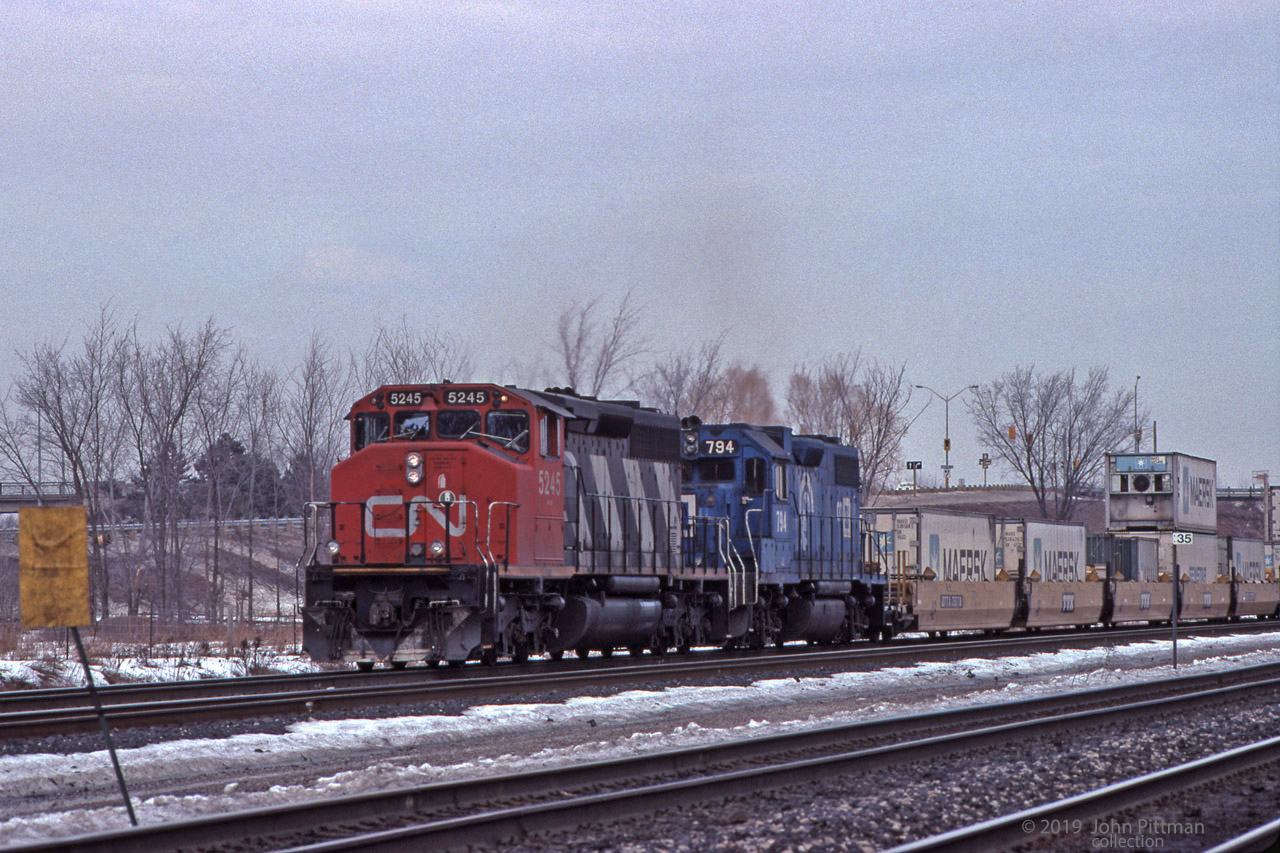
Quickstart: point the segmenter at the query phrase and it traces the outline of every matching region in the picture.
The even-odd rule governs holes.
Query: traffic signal
[[[949,438],[944,438],[944,451],[948,453],[951,448],[951,442]]]

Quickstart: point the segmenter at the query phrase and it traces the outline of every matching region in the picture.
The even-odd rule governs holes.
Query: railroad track
[[[1273,850],[1280,844],[1280,818],[1243,832],[1203,852],[1206,853],[1254,853],[1254,851]]]
[[[27,850],[150,852],[158,849],[279,850],[307,851],[441,849],[490,844],[599,821],[601,814],[613,820],[700,801],[755,793],[763,789],[815,782],[850,772],[882,772],[886,767],[1041,735],[1093,729],[1101,723],[1184,712],[1194,707],[1237,703],[1255,691],[1280,692],[1280,663],[1203,675],[770,736],[540,771],[444,783],[232,813],[228,815],[71,838],[17,848]]]
[[[596,659],[583,663],[534,664],[529,668],[493,669],[476,665],[457,670],[420,669],[252,677],[155,684],[108,685],[97,691],[113,729],[297,715],[385,706],[506,698],[548,691],[595,689],[658,682],[669,684],[687,678],[749,676],[833,669],[863,668],[1115,644],[1168,637],[1168,628],[1143,628],[1120,631],[1073,631],[947,642],[924,640],[811,651],[803,647],[768,653],[737,652],[690,656]],[[0,741],[98,732],[99,721],[83,687],[0,693]],[[1185,635],[1276,631],[1280,624],[1270,622],[1194,626]]]
[[[1079,795],[999,817],[892,848],[888,853],[929,853],[934,850],[955,853],[985,853],[1034,840],[1040,845],[1089,836],[1092,826],[1125,827],[1131,833],[1134,823],[1110,819],[1122,809],[1151,803],[1159,798],[1265,765],[1280,766],[1280,737],[1275,737],[1105,786]],[[1240,835],[1212,849],[1220,852],[1264,850],[1280,836],[1279,819]]]

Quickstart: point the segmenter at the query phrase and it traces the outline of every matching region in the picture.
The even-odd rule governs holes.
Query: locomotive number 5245
[[[558,471],[554,472],[544,471],[538,471],[539,493],[545,495],[559,496],[562,492],[562,481],[563,473]]]

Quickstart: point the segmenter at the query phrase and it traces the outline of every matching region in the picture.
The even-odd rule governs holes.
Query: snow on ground
[[[242,655],[222,656],[191,650],[157,650],[149,655],[139,655],[135,652],[122,651],[109,657],[91,661],[90,666],[96,684],[174,681],[236,677],[252,674],[282,674],[321,671],[323,667],[299,656],[263,649],[249,649]],[[83,667],[78,658],[45,655],[35,660],[0,660],[0,689],[78,687],[86,686]]]
[[[147,780],[164,779],[175,764],[213,779],[235,779],[237,769],[250,768],[265,755],[275,763],[322,754],[349,754],[354,769],[295,785],[278,785],[264,791],[240,791],[234,781],[216,796],[152,796],[134,802],[140,823],[168,821],[329,796],[526,770],[831,725],[936,711],[1280,661],[1280,633],[1184,638],[1179,641],[1180,665],[1176,673],[1170,664],[1150,665],[1170,655],[1169,641],[1142,642],[1097,649],[1066,650],[989,660],[972,659],[818,677],[771,678],[745,686],[674,687],[659,691],[631,691],[605,697],[576,697],[562,703],[476,706],[457,716],[422,716],[364,720],[312,721],[293,724],[285,734],[244,734],[225,739],[167,742],[119,752],[125,776],[143,789]],[[0,757],[0,778],[7,796],[47,796],[57,791],[112,790],[114,779],[106,751],[68,756],[43,754]],[[415,761],[454,739],[486,737],[491,744],[552,723],[580,725],[584,733],[605,722],[626,723],[633,734],[522,755],[502,754],[458,764],[439,765]],[[123,806],[0,820],[0,844],[16,844],[128,825]],[[718,711],[745,707],[758,717],[745,724],[721,728],[697,723]],[[360,753],[392,749],[404,759],[361,766]],[[796,719],[789,709],[817,707],[825,711]]]

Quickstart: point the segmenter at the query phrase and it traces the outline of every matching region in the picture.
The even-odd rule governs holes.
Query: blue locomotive
[[[737,423],[712,425],[688,417],[682,424],[682,494],[685,507],[686,556],[693,561],[727,566],[730,581],[727,641],[757,647],[794,640],[836,642],[883,634],[883,584],[877,585],[864,572],[859,500],[860,471],[857,450],[827,436],[797,435],[789,427]]]

